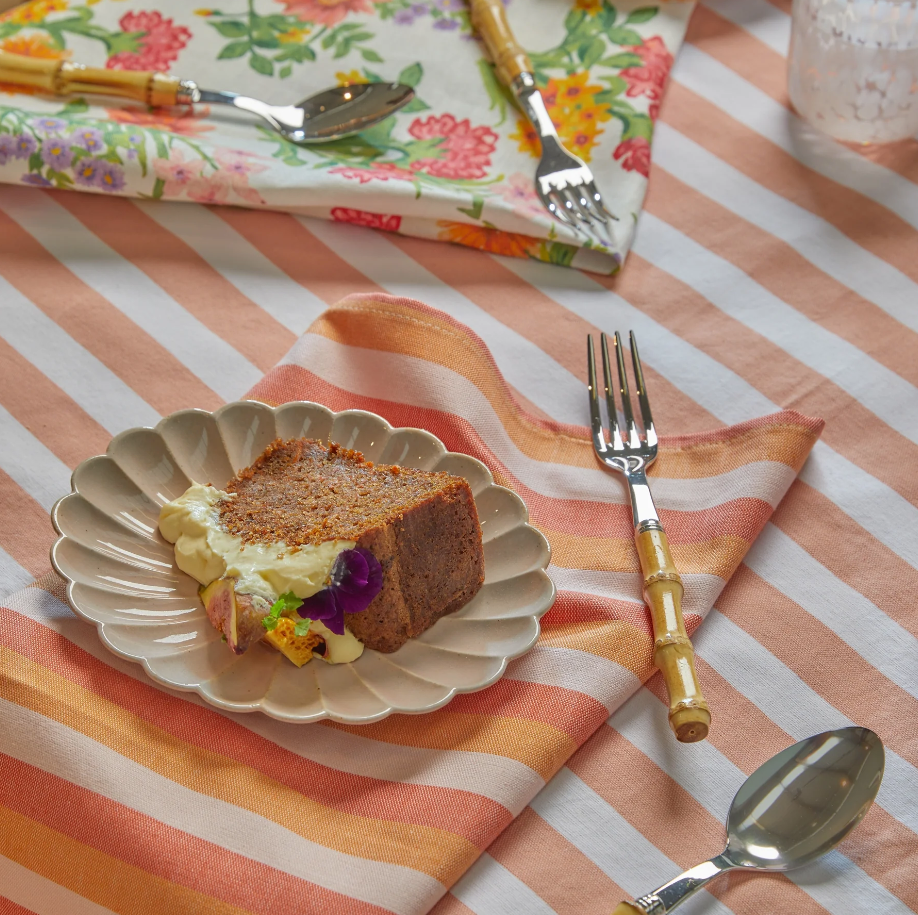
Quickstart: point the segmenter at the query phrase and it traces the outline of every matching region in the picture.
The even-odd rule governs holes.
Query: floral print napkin
[[[411,84],[416,99],[386,122],[345,141],[305,148],[290,144],[248,116],[220,107],[158,109],[91,98],[55,99],[0,83],[0,181],[93,192],[284,210],[608,273],[618,270],[629,247],[646,188],[652,132],[668,72],[683,35],[693,3],[660,0],[508,0],[508,15],[521,43],[529,50],[550,113],[565,144],[590,164],[607,205],[616,216],[612,250],[583,247],[585,241],[549,217],[536,196],[533,182],[540,144],[500,83],[471,29],[465,0],[221,0],[221,8],[195,8],[186,0],[34,0],[0,15],[0,48],[10,52],[125,70],[158,70],[195,80],[201,87],[246,93],[273,103],[294,103],[330,85],[383,80]]]

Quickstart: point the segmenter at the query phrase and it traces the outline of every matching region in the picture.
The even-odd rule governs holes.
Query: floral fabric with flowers
[[[183,0],[33,0],[0,15],[0,50],[115,69],[168,71],[208,88],[241,92],[275,103],[293,103],[329,85],[394,80],[414,86],[416,98],[396,115],[357,136],[321,146],[297,147],[257,123],[208,107],[160,109],[90,97],[61,100],[0,83],[0,181],[107,194],[278,209],[607,273],[616,272],[629,248],[646,189],[653,130],[668,75],[694,3],[673,0],[504,0],[511,23],[530,54],[549,112],[565,145],[590,164],[614,220],[612,248],[595,248],[546,214],[533,189],[539,140],[498,82],[480,42],[473,36],[465,0],[236,0],[220,8],[196,8]]]

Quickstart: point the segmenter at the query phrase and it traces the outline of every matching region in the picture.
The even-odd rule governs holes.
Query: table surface
[[[584,344],[586,332],[635,329],[641,342],[659,430],[670,434],[715,428],[789,407],[826,420],[825,432],[803,471],[695,637],[701,675],[718,718],[709,741],[680,754],[660,728],[660,686],[651,680],[559,773],[434,910],[446,913],[607,913],[616,899],[640,894],[719,850],[727,805],[746,772],[795,739],[852,722],[874,727],[887,743],[887,771],[879,799],[861,828],[824,862],[789,877],[730,877],[685,907],[696,912],[763,912],[784,904],[801,912],[918,911],[918,621],[913,598],[918,579],[918,144],[868,157],[815,136],[788,110],[783,61],[789,37],[789,0],[705,0],[697,10],[672,76],[656,133],[650,190],[633,252],[620,276],[612,279],[344,226],[275,214],[174,204],[154,204],[3,186],[0,196],[0,599],[48,570],[50,505],[68,489],[71,468],[104,449],[113,434],[183,407],[213,408],[242,394],[281,357],[324,307],[350,292],[380,290],[416,298],[456,316],[484,338],[510,384],[531,411],[585,425]],[[0,857],[0,912],[60,912],[56,887],[7,867]],[[526,857],[534,842],[552,849],[553,866],[534,870]]]

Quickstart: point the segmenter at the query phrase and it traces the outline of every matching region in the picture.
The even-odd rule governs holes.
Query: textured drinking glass
[[[792,31],[788,69],[789,93],[794,107],[809,123],[838,140],[866,143],[884,143],[915,136],[918,131],[918,0],[793,0]]]

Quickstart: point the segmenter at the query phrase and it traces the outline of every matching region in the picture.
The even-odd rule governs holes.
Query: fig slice
[[[237,592],[235,588],[236,579],[231,578],[222,578],[216,580],[201,590],[200,594],[210,621],[217,630],[223,633],[230,648],[237,654],[242,654],[254,643],[264,637],[265,631],[262,622],[267,613],[256,609],[251,595]]]

